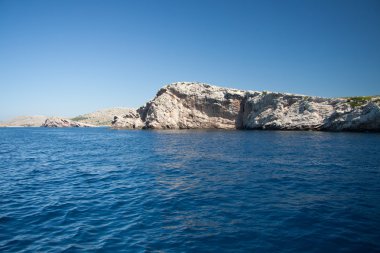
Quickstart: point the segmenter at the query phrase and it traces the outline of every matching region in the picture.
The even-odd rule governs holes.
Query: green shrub
[[[351,107],[356,107],[361,106],[365,104],[373,98],[373,96],[360,96],[358,97],[351,97],[347,98],[347,102],[349,103]]]
[[[71,120],[76,121],[80,121],[88,119],[87,117],[80,116],[76,116],[78,117],[71,118]]]

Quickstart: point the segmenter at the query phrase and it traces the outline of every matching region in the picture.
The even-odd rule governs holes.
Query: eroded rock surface
[[[219,87],[201,83],[194,83],[182,82],[168,85],[159,90],[155,98],[137,110],[130,109],[124,116],[116,116],[111,124],[115,128],[138,129],[205,129],[209,128],[232,129],[268,129],[291,130],[374,131],[380,131],[380,116],[379,97],[367,98],[359,103],[352,103],[348,98],[336,98],[332,99],[284,93],[261,92],[255,91],[246,91]]]
[[[141,118],[139,113],[135,110],[133,109],[129,109],[129,110],[125,115],[121,116],[114,116],[114,120],[112,121],[112,125],[114,128],[118,128],[137,129],[142,129],[144,126],[145,125]]]

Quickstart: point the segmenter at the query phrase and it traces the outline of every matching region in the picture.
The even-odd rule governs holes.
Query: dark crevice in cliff
[[[238,129],[245,129],[244,125],[244,121],[245,105],[247,100],[247,96],[244,96],[240,102],[240,108],[235,121],[235,128]]]

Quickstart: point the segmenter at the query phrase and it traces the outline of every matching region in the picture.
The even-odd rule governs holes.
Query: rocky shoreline
[[[19,117],[20,119],[0,126],[17,126],[17,122],[21,122],[20,126],[65,127],[89,127],[108,126],[114,129],[220,129],[303,130],[338,131],[369,131],[380,132],[380,96],[341,98],[326,98],[284,93],[249,91],[219,87],[203,83],[185,82],[178,82],[164,86],[159,90],[154,98],[138,109],[120,108],[114,108],[102,110],[68,119],[56,117],[35,116],[27,117]]]
[[[74,121],[60,118],[49,118],[40,126],[43,127],[96,127],[93,125],[87,124]]]
[[[380,131],[380,97],[325,98],[283,93],[248,91],[218,87],[202,83],[181,82],[168,85],[159,90],[155,98],[136,110],[131,110],[121,117],[116,115],[111,126],[116,129],[239,129],[305,130],[342,131]]]

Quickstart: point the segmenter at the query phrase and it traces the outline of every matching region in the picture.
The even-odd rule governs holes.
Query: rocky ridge
[[[13,118],[13,119],[2,122],[0,122],[0,127],[39,127],[45,122],[48,117],[46,116],[20,116]]]
[[[248,91],[218,87],[203,83],[181,82],[168,85],[159,90],[155,98],[136,110],[130,109],[122,116],[115,116],[111,127],[118,129],[206,129],[210,128],[227,129],[266,129],[289,130],[315,130],[338,131],[380,131],[380,97],[327,98],[315,97],[286,93]]]
[[[81,115],[75,117],[70,119],[71,120],[80,123],[88,124],[96,126],[111,126],[111,123],[115,115],[123,115],[127,114],[130,110],[129,108],[125,108],[119,107],[121,108],[111,108],[99,110],[94,112]]]

